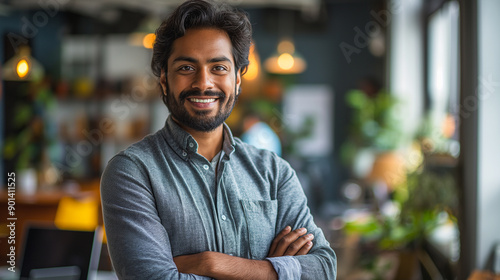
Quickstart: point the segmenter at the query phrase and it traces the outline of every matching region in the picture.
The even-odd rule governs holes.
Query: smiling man
[[[314,224],[301,186],[289,164],[272,152],[255,148],[234,137],[224,122],[230,114],[240,94],[241,77],[246,71],[251,40],[251,25],[245,14],[224,5],[197,0],[185,2],[158,28],[152,63],[153,72],[159,77],[163,100],[170,112],[164,128],[116,155],[109,163],[102,177],[101,192],[104,219],[112,263],[120,279],[332,279],[336,276],[336,257],[320,229]]]

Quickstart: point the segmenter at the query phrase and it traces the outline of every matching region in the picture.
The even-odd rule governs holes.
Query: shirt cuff
[[[296,279],[299,280],[301,276],[302,269],[299,261],[291,256],[281,256],[283,257],[278,257],[266,258],[266,260],[270,261],[278,275],[278,279],[288,279],[292,280]]]

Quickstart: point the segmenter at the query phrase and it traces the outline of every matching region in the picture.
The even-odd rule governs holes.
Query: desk
[[[17,217],[15,231],[16,235],[15,239],[16,253],[16,265],[19,266],[20,255],[22,251],[24,239],[24,234],[26,225],[32,223],[53,223],[55,219],[58,206],[61,199],[66,196],[79,197],[90,195],[99,195],[94,191],[89,191],[74,193],[70,193],[58,190],[49,192],[40,192],[33,194],[25,194],[21,192],[16,192],[15,197],[15,219]],[[0,263],[5,264],[7,260],[7,253],[10,246],[7,242],[10,233],[7,225],[8,194],[5,188],[0,191],[0,210],[2,213],[0,223]]]

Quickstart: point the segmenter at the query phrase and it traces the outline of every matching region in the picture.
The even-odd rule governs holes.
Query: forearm
[[[253,260],[232,256],[226,254],[215,252],[201,252],[203,253],[175,257],[174,260],[179,271],[183,273],[188,273],[205,276],[217,279],[278,279],[277,273],[270,262],[265,260]]]

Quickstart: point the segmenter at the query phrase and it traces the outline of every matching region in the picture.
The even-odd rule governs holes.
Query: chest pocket
[[[275,231],[277,211],[277,200],[262,201],[250,200],[240,200],[245,215],[248,228],[248,236],[251,258],[260,260],[263,259],[267,256],[271,243],[275,236]]]

